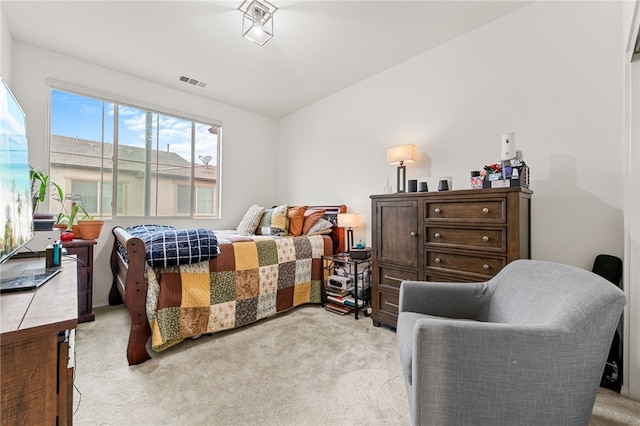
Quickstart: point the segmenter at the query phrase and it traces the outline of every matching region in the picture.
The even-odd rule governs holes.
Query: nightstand
[[[370,291],[371,273],[371,259],[354,259],[349,256],[343,255],[335,255],[333,256],[322,256],[322,263],[325,272],[322,295],[322,304],[326,307],[331,304],[337,305],[345,309],[336,313],[345,313],[346,309],[354,311],[356,321],[359,317],[359,310],[363,308],[367,308],[371,296],[366,294]],[[327,288],[327,279],[334,274],[348,279],[353,283],[353,293],[356,297],[351,294],[345,295],[332,294]]]
[[[62,242],[62,246],[67,250],[67,254],[76,255],[77,259],[77,287],[78,309],[78,323],[86,322],[95,320],[92,308],[93,267],[93,247],[97,244],[96,240],[73,239],[75,240]]]

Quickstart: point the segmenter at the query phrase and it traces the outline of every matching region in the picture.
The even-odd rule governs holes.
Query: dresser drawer
[[[437,273],[432,273],[432,270],[427,270],[424,277],[424,281],[436,282],[451,283],[467,283],[482,282],[488,279],[480,279],[476,276],[466,275],[456,274],[458,275],[441,275]]]
[[[378,302],[377,311],[393,318],[396,323],[399,310],[399,295],[382,291],[379,290],[377,300]]]
[[[459,248],[483,251],[498,252],[506,252],[506,229],[502,228],[496,229],[479,229],[459,228],[437,227],[426,227],[425,232],[425,242],[426,246],[441,247]]]
[[[489,278],[497,274],[506,264],[506,258],[495,258],[478,255],[472,255],[457,253],[453,253],[438,251],[426,251],[425,258],[425,265],[427,270],[427,274],[438,272],[446,274],[473,274],[478,276],[478,280]]]
[[[492,200],[470,201],[456,201],[426,202],[424,211],[425,221],[438,221],[488,223],[506,223],[506,199],[494,199]]]
[[[385,266],[378,266],[378,285],[381,286],[396,289],[398,292],[401,282],[407,280],[418,280],[418,274],[416,270],[410,270],[404,269]]]

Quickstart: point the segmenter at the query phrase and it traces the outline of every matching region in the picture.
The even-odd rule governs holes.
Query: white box
[[[352,287],[351,279],[341,276],[335,275],[331,275],[328,278],[327,286],[330,287],[342,290],[346,290]]]
[[[46,251],[46,246],[53,244],[60,239],[60,229],[54,229],[50,231],[35,231],[35,237],[19,250],[18,253],[41,252]]]

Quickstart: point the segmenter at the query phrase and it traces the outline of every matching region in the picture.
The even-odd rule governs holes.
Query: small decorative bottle
[[[392,187],[389,184],[389,178],[387,175],[386,184],[386,185],[383,190],[384,194],[391,194],[393,191]]]

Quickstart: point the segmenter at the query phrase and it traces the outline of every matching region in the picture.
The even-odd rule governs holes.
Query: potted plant
[[[78,238],[87,239],[98,239],[105,221],[97,219],[87,211],[81,203],[73,202],[71,208],[72,212],[69,218],[69,223],[73,224],[79,211],[83,212],[82,213],[81,217],[77,219],[77,225],[79,233]]]
[[[38,208],[39,203],[44,202],[50,185],[52,189],[52,198],[62,203],[64,199],[64,194],[62,188],[56,183],[50,180],[49,174],[45,171],[36,170],[32,166],[30,170],[31,188],[33,212],[36,213]]]

